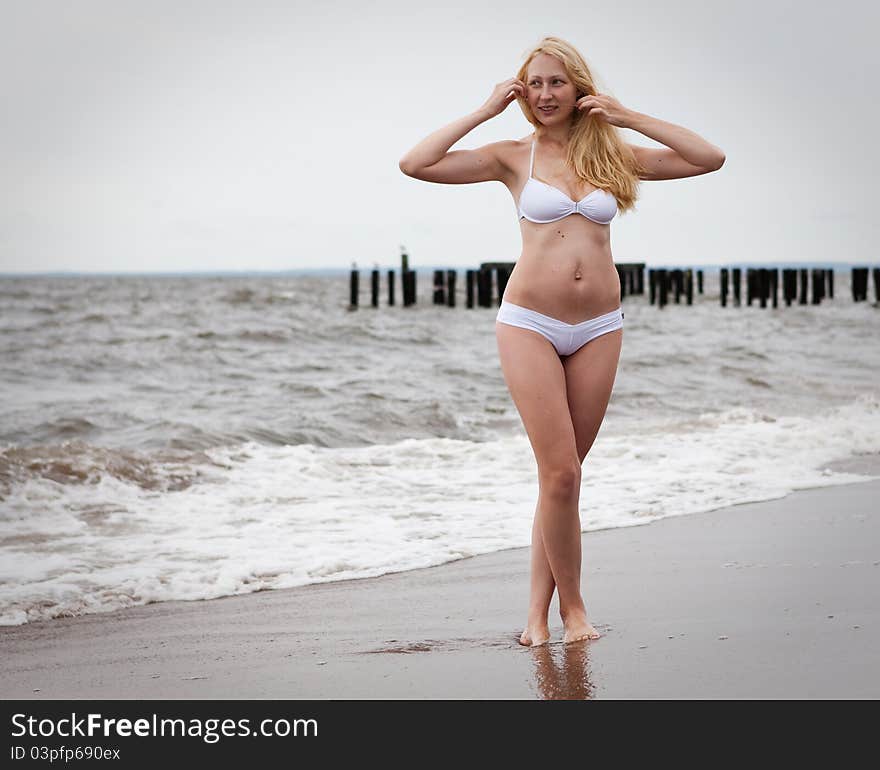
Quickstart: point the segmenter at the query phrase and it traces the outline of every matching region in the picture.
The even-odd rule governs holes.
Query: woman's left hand
[[[591,117],[596,117],[614,126],[626,127],[632,112],[626,108],[612,96],[600,94],[584,96],[576,102],[576,108]]]

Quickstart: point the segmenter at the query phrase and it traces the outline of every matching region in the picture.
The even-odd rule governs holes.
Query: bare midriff
[[[620,308],[620,282],[612,257],[610,243],[610,225],[597,224],[576,212],[556,222],[537,224],[524,218],[520,220],[523,243],[523,250],[508,280],[504,294],[505,301],[531,309],[570,324],[579,323]]]
[[[504,293],[505,300],[571,324],[579,323],[620,308],[620,283],[611,252],[610,225],[593,222],[577,212],[551,223],[534,223],[524,218],[520,219],[523,249],[509,278]],[[510,190],[516,203],[528,177],[529,145],[523,142],[517,158],[513,159],[515,167],[522,170],[514,182],[516,193]],[[579,199],[590,193],[590,189],[577,190]]]

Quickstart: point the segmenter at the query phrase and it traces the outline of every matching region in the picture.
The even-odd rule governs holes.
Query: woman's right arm
[[[475,150],[461,150],[450,152],[450,147],[477,126],[502,112],[518,94],[524,95],[525,91],[521,81],[512,78],[497,85],[486,103],[478,110],[432,133],[403,156],[399,163],[400,170],[408,176],[425,181],[452,184],[458,184],[496,180],[502,180],[507,171],[497,151],[500,142],[489,144]]]

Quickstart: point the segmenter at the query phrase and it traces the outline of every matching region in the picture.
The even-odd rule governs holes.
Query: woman
[[[549,642],[548,613],[554,590],[558,591],[565,643],[600,637],[589,621],[581,594],[581,527],[578,508],[582,464],[599,431],[612,392],[622,343],[621,287],[610,249],[610,223],[616,213],[634,208],[639,181],[684,178],[718,170],[726,158],[722,151],[688,129],[630,110],[609,95],[597,94],[587,63],[572,45],[556,37],[545,37],[527,56],[516,77],[498,84],[484,106],[428,136],[399,161],[402,172],[417,179],[448,184],[502,181],[517,203],[524,248],[508,281],[496,321],[496,336],[503,375],[535,453],[539,479],[539,494],[532,532],[530,601],[526,625],[519,642],[533,647]],[[476,126],[501,113],[515,98],[535,131],[524,139],[495,142],[474,150],[448,150]],[[631,128],[665,145],[662,150],[625,144],[616,127]]]

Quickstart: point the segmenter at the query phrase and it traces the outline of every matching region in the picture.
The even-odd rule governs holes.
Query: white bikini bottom
[[[623,311],[620,307],[605,314],[574,324],[570,324],[530,309],[502,300],[496,317],[497,321],[510,325],[532,330],[539,333],[551,342],[560,356],[567,356],[572,354],[588,342],[601,335],[622,328]]]

